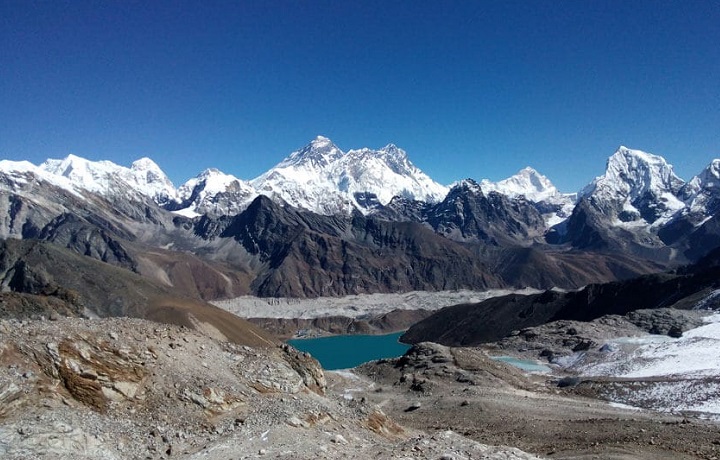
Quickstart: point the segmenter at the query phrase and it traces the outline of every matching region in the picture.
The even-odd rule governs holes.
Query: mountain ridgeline
[[[166,291],[201,301],[251,294],[261,296],[310,297],[398,291],[506,288],[578,288],[588,284],[624,279],[695,261],[720,244],[719,202],[720,167],[717,160],[689,182],[679,179],[662,157],[622,147],[608,159],[606,172],[577,194],[561,194],[546,177],[529,168],[500,183],[465,179],[448,187],[438,184],[411,163],[405,151],[391,144],[379,150],[362,149],[343,152],[328,139],[320,136],[257,178],[247,182],[216,170],[207,170],[176,189],[152,159],[140,159],[127,168],[105,161],[93,162],[72,155],[62,160],[49,160],[38,166],[25,162],[0,161],[0,237],[4,239],[38,240],[93,259],[140,276]],[[35,292],[23,283],[13,282],[17,269],[3,280],[5,290]],[[41,267],[49,280],[59,275],[52,263]],[[84,282],[95,283],[91,269]],[[127,302],[116,308],[136,308]]]

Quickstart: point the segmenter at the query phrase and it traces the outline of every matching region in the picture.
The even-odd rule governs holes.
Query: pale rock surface
[[[329,388],[325,373],[311,356],[286,346],[279,348],[254,348],[217,341],[190,330],[136,319],[111,319],[95,320],[61,319],[54,321],[0,321],[0,386],[0,458],[19,459],[49,456],[60,459],[147,459],[173,458],[218,460],[236,458],[338,459],[342,458],[435,459],[447,454],[456,458],[531,459],[535,458],[516,449],[489,447],[449,431],[431,434],[399,426],[384,414],[381,408],[345,397],[349,388],[357,387],[359,377],[333,376],[333,389]],[[373,384],[363,379],[367,388]]]

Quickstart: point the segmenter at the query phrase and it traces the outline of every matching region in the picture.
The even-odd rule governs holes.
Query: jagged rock
[[[322,368],[319,362],[307,353],[299,351],[288,345],[281,346],[285,358],[296,372],[302,377],[304,383],[307,387],[320,394],[324,393],[327,386],[327,382]]]
[[[645,309],[633,311],[627,314],[626,318],[632,323],[652,334],[657,334],[668,335],[672,337],[680,337],[684,331],[698,327],[703,324],[701,315],[696,312],[672,309],[664,309],[650,310]]]

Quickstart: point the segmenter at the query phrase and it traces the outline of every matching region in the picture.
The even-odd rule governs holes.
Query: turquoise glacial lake
[[[403,332],[384,335],[348,335],[303,339],[296,339],[288,340],[288,343],[297,349],[309,353],[320,362],[324,369],[331,370],[345,369],[355,367],[365,362],[385,358],[392,358],[401,356],[411,347],[398,341]]]

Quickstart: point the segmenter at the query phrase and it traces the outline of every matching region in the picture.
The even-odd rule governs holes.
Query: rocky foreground
[[[449,429],[485,443],[511,445],[544,458],[561,459],[612,459],[619,460],[642,459],[720,459],[720,427],[717,423],[701,419],[661,413],[612,404],[579,394],[577,387],[559,385],[560,379],[551,376],[539,375],[529,377],[502,363],[490,360],[480,348],[452,348],[430,343],[420,343],[399,359],[370,363],[361,366],[356,370],[370,379],[384,391],[358,394],[372,404],[382,407],[383,411],[403,426],[432,431]]]
[[[431,343],[416,344],[404,357],[365,364],[351,371],[325,372],[312,357],[286,346],[250,347],[212,339],[186,327],[163,325],[139,319],[84,320],[71,318],[54,321],[0,321],[0,457],[4,459],[37,458],[109,459],[237,459],[248,458],[329,459],[521,459],[544,458],[579,459],[720,459],[720,426],[713,421],[609,405],[588,389],[594,384],[560,385],[556,376],[530,375],[487,357],[492,348],[453,348]],[[566,337],[604,337],[603,325],[589,325]],[[508,351],[527,348],[528,340],[519,334],[515,340],[496,345]],[[554,341],[546,339],[541,346],[552,349]],[[550,325],[546,337],[554,337]]]
[[[369,380],[332,373],[332,386],[328,386],[325,373],[313,358],[287,347],[253,348],[215,340],[189,329],[136,319],[110,319],[94,320],[66,319],[55,321],[0,321],[0,455],[3,459],[40,458],[105,459],[185,458],[195,459],[282,458],[294,459],[339,458],[450,458],[529,459],[535,457],[515,449],[490,447],[450,430],[420,430],[394,422],[379,405],[351,394],[355,388],[378,388]],[[408,406],[407,396],[398,393],[399,405]]]

